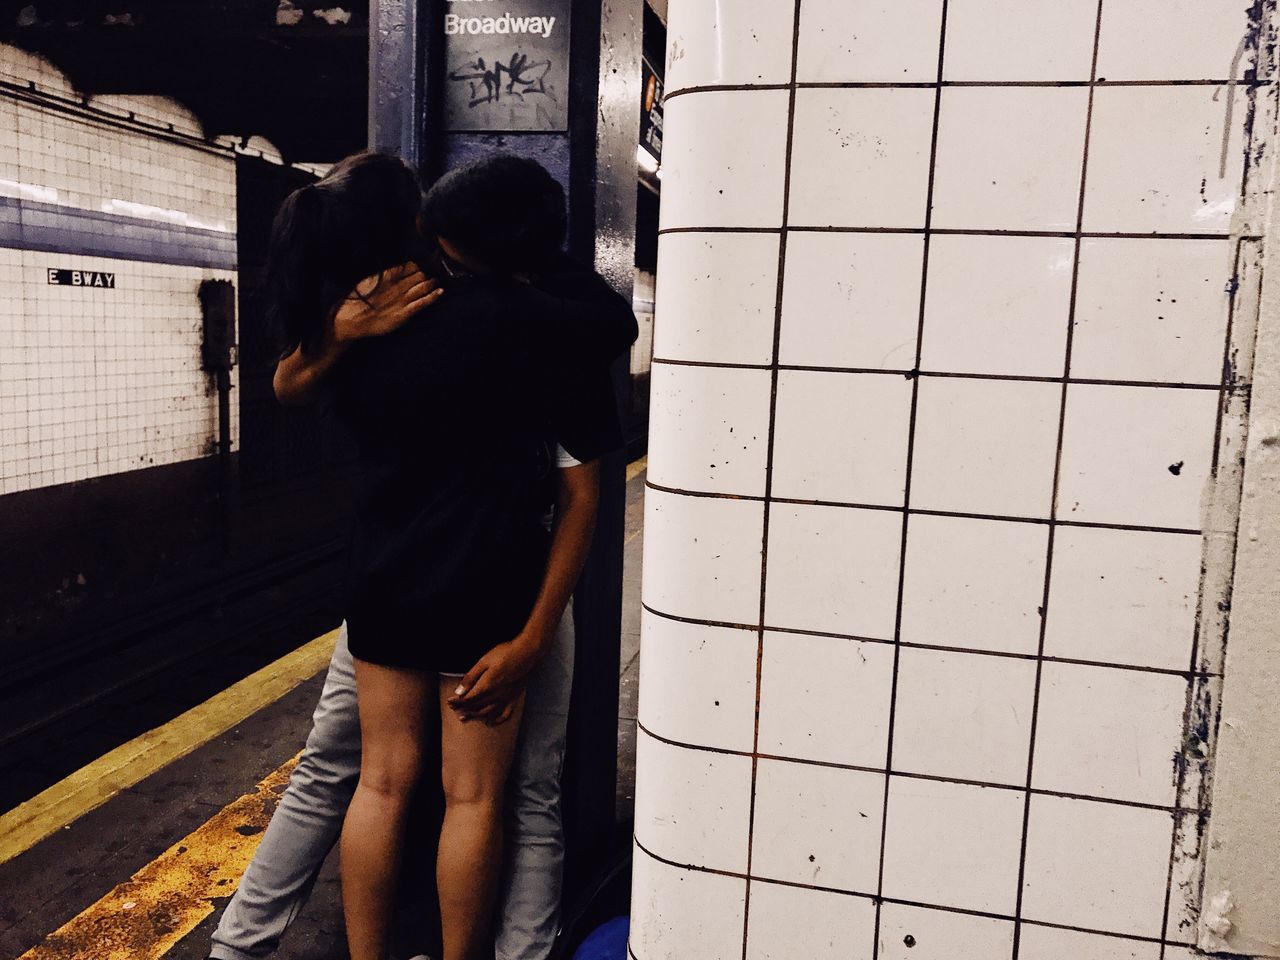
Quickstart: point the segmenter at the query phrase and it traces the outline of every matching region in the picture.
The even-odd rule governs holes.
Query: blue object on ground
[[[629,916],[619,916],[608,921],[591,932],[573,955],[573,960],[627,960],[627,944],[629,933]]]

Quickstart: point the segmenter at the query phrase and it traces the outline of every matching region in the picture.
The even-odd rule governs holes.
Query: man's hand
[[[400,328],[417,313],[440,298],[444,293],[434,279],[429,279],[414,263],[406,263],[362,280],[342,303],[334,316],[333,335],[337,343],[346,343],[363,338],[384,335]]]
[[[513,640],[499,645],[484,655],[459,683],[454,696],[447,701],[448,705],[457,712],[463,721],[480,720],[492,726],[503,724],[512,716],[516,703],[525,690],[529,677],[548,645],[547,638],[539,638],[523,633]]]

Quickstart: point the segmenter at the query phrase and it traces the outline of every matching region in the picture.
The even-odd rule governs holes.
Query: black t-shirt
[[[600,341],[573,337],[595,311],[598,323],[619,323],[598,318],[607,299],[589,280],[567,281],[547,294],[510,281],[473,279],[449,283],[444,297],[424,315],[393,334],[356,343],[335,372],[335,409],[355,435],[361,462],[361,486],[352,541],[347,616],[351,649],[357,658],[388,665],[451,672],[466,672],[485,651],[515,636],[527,620],[543,577],[548,539],[541,521],[546,505],[547,439],[558,439],[578,460],[592,460],[621,443],[615,404]],[[578,292],[585,300],[554,295]]]

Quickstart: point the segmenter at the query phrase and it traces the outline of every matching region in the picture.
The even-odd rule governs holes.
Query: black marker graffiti
[[[545,79],[553,65],[551,60],[530,62],[527,54],[513,53],[507,64],[496,60],[491,69],[483,57],[477,57],[475,61],[468,63],[460,70],[450,73],[450,79],[456,82],[465,82],[469,84],[470,94],[469,107],[474,108],[482,104],[500,102],[503,91],[503,74],[508,77],[504,90],[507,95],[523,100],[526,95],[537,94],[556,102],[555,94],[545,86]]]

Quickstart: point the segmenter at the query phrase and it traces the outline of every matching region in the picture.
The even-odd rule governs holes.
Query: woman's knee
[[[496,776],[493,771],[470,769],[453,769],[447,763],[442,772],[442,782],[446,805],[454,807],[463,806],[478,808],[491,808],[500,814],[505,800],[505,777]]]
[[[421,751],[415,746],[407,745],[390,751],[380,751],[378,755],[372,757],[366,754],[360,770],[360,787],[389,799],[407,801],[416,787],[421,770]]]

